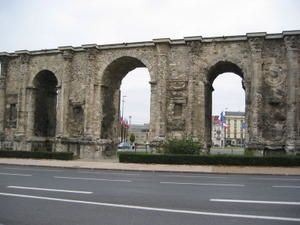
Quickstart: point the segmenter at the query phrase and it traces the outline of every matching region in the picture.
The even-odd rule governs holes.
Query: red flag
[[[124,124],[124,120],[121,116],[120,118],[120,124],[123,125]]]
[[[124,121],[124,126],[125,128],[129,128],[128,120],[126,118]]]

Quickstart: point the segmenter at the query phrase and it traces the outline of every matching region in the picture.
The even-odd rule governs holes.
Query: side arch
[[[122,80],[129,72],[137,68],[147,68],[151,79],[151,74],[147,66],[138,58],[130,56],[122,56],[115,59],[110,63],[106,66],[102,74],[101,81],[101,94],[100,92],[102,118],[101,121],[101,129],[100,133],[102,139],[110,139],[118,142],[119,127],[120,109],[120,99],[121,97],[120,88]],[[151,117],[150,122],[151,124]]]
[[[155,81],[157,80],[155,72],[156,67],[155,63],[156,63],[155,59],[152,63],[148,58],[144,57],[142,57],[138,54],[121,54],[111,58],[111,59],[104,64],[103,69],[98,76],[100,76],[100,79],[103,83],[103,78],[108,70],[111,67],[119,62],[123,61],[123,64],[126,64],[126,61],[130,63],[134,61],[136,61],[136,65],[140,65],[141,66],[137,66],[127,72],[127,73],[136,68],[141,67],[147,68],[149,72],[150,77],[150,81],[156,82]]]
[[[31,88],[32,86],[34,89],[34,81],[37,75],[42,72],[45,71],[45,72],[48,71],[54,75],[57,81],[57,87],[61,87],[62,83],[62,77],[61,79],[63,72],[59,68],[53,67],[39,66],[39,67],[34,69],[30,74],[29,78],[26,83],[27,87]]]
[[[237,63],[227,60],[222,59],[207,67],[205,75],[204,96],[205,108],[204,106],[205,122],[205,139],[206,145],[209,150],[212,144],[211,138],[212,139],[212,112],[212,93],[214,90],[212,85],[214,81],[220,74],[227,73],[233,73],[240,77],[242,81],[241,85],[245,91],[245,120],[248,125],[249,120],[248,105],[250,96],[249,94],[250,92],[247,80],[245,83],[245,73],[243,68]],[[246,132],[246,143],[248,140],[248,132]]]
[[[229,56],[228,55],[221,57],[217,57],[209,61],[206,65],[204,70],[205,76],[205,82],[210,82],[212,78],[209,78],[209,73],[212,72],[217,72],[215,73],[222,72],[218,74],[227,72],[231,72],[236,74],[240,76],[242,78],[243,82],[243,86],[246,90],[250,90],[251,82],[251,77],[250,79],[251,74],[250,72],[249,65],[248,64],[233,56]],[[212,79],[214,80],[218,75],[217,75]]]
[[[43,137],[54,137],[56,133],[56,115],[57,93],[57,89],[58,81],[54,73],[48,70],[42,70],[35,76],[32,83],[34,88],[34,100],[33,98],[34,104],[34,126],[33,128],[34,136]]]

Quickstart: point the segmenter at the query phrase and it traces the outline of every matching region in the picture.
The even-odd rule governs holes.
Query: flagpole
[[[124,109],[125,99],[124,98],[128,96],[124,95],[122,97],[122,114],[121,115],[123,119],[124,116]]]
[[[224,143],[223,147],[226,147],[226,125],[225,127],[226,123],[226,117],[225,119],[226,115],[226,110],[227,108],[221,112],[220,117],[221,126],[224,137]]]
[[[121,119],[122,123],[121,121],[121,142],[125,141],[124,140],[124,135],[125,137],[124,132],[125,134],[123,124],[124,118],[124,109],[125,101],[125,97],[126,97],[128,96],[124,95],[122,97],[122,106]]]
[[[226,146],[226,129],[223,123],[222,129],[223,127],[224,141],[224,149]]]

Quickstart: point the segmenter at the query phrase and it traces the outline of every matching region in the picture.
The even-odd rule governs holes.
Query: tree
[[[129,141],[130,139],[130,141],[132,145],[135,141],[135,136],[132,132],[130,135]]]

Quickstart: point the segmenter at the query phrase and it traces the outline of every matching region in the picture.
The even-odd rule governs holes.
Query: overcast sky
[[[212,36],[235,35],[261,31],[271,33],[279,33],[285,30],[295,30],[300,29],[300,0],[294,0],[199,0],[112,0],[103,1],[89,0],[0,0],[0,51],[10,52],[23,49],[34,50],[68,45],[77,46],[90,43],[102,44],[126,42],[147,41],[157,38],[168,37],[172,39],[181,38],[188,36]],[[140,84],[144,84],[149,88],[147,71],[139,72],[134,71],[132,80],[128,82],[130,73],[124,80],[122,89],[126,87],[128,94],[126,102],[127,114],[133,116],[133,122],[141,123],[149,121],[149,109],[141,103],[149,101],[149,97],[142,97],[145,91]],[[232,89],[233,79],[228,78],[221,82],[221,87],[225,84],[228,89],[214,102],[221,101],[223,105],[218,108],[214,107],[215,113],[219,115],[219,111],[225,108],[229,110],[243,110],[244,98],[238,103],[229,103],[233,98],[237,99],[235,94],[226,97],[225,93]],[[243,93],[239,84],[238,92]],[[216,91],[224,88],[218,88],[214,85]],[[129,102],[135,97],[134,103]],[[216,81],[224,77],[219,76]],[[145,93],[149,95],[149,89]],[[133,94],[129,93],[133,90]]]

